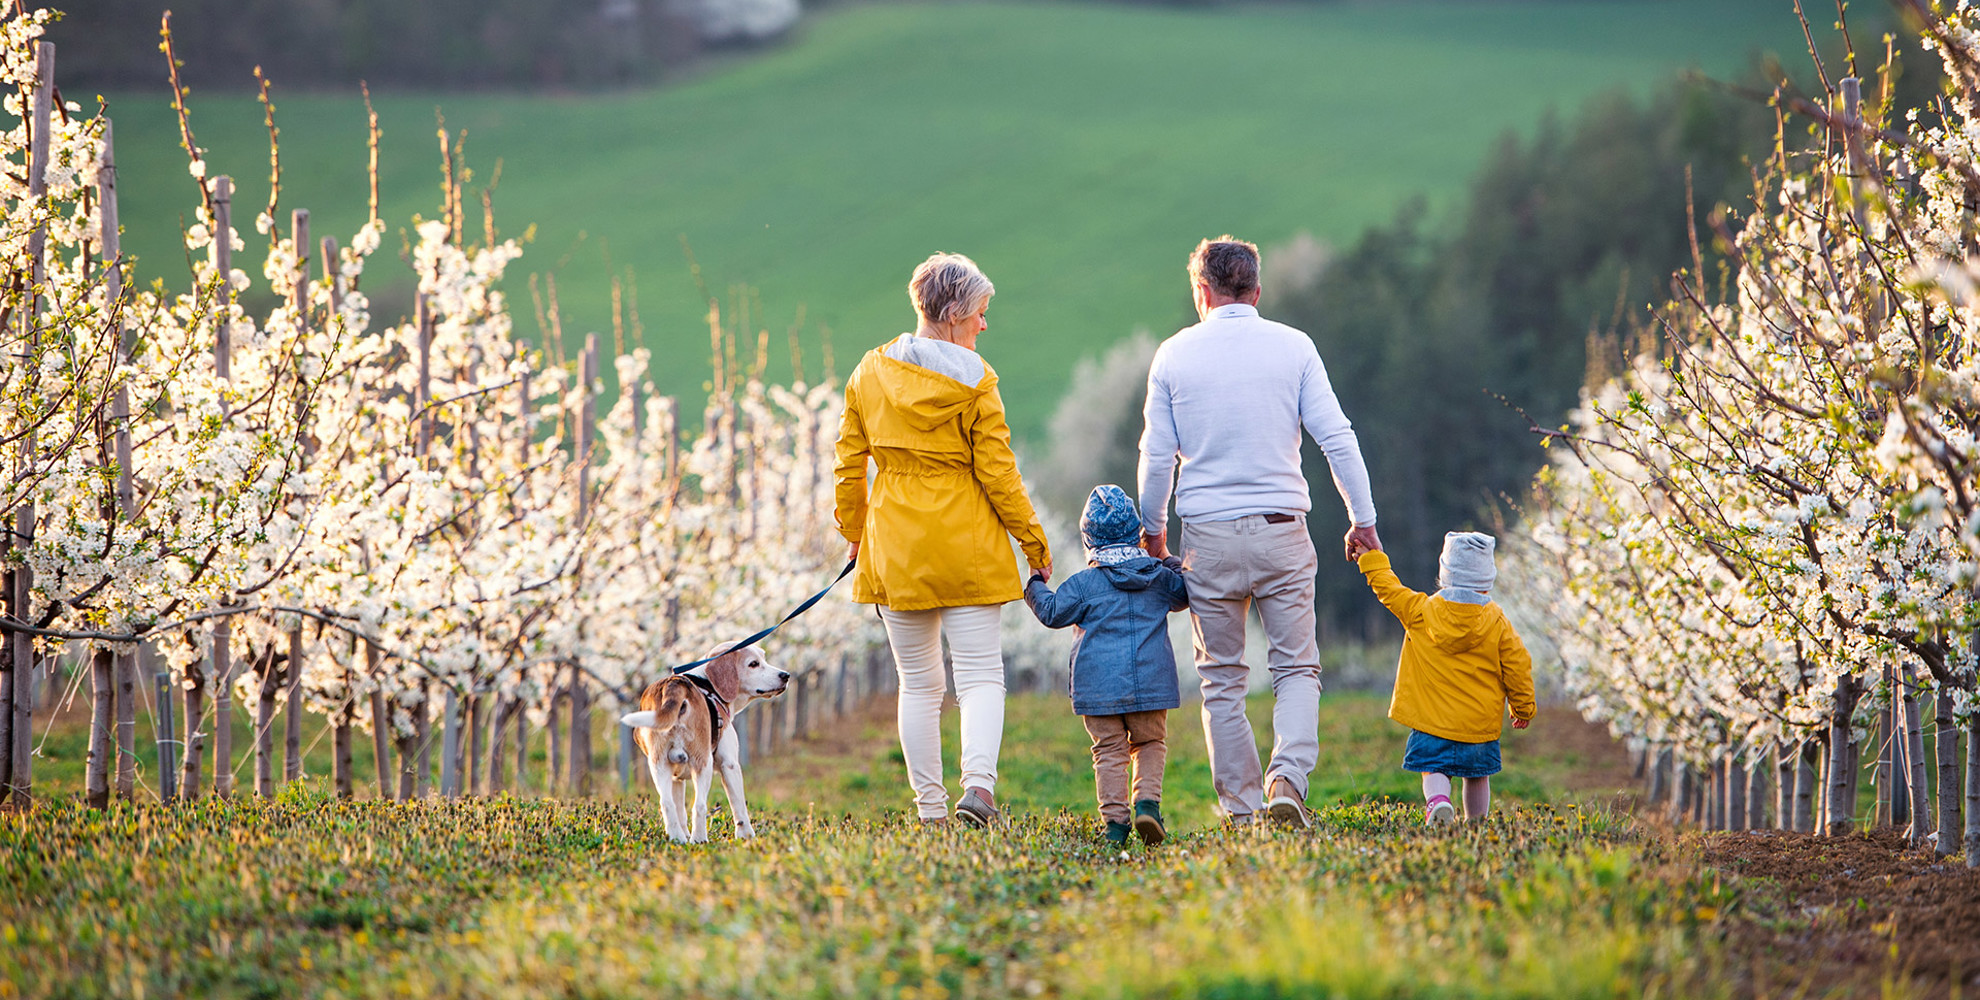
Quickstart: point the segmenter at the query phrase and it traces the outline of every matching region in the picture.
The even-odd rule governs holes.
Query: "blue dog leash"
[[[739,649],[756,643],[770,636],[783,626],[808,611],[828,594],[833,588],[856,568],[856,559],[849,559],[842,571],[823,589],[804,601],[777,623],[754,634],[739,642],[728,646],[729,650]],[[680,675],[717,659],[726,652],[671,668],[671,674]]]

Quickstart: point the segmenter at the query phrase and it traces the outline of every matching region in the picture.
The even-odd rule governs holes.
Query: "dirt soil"
[[[1839,988],[1842,993],[1876,994],[1888,972],[1906,972],[1927,995],[1960,995],[1955,979],[1969,991],[1980,982],[1980,870],[1967,869],[1962,861],[1909,850],[1897,831],[1885,830],[1840,838],[1774,831],[1719,832],[1702,837],[1705,863],[1723,872],[1740,876],[1748,893],[1744,917],[1733,922],[1729,940],[1736,950],[1756,959],[1751,968],[1774,968],[1773,982],[1754,982],[1754,993],[1768,995],[1785,990],[1821,996]]]

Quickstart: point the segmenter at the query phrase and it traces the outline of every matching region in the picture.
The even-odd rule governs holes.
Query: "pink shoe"
[[[1455,809],[1448,796],[1439,795],[1428,800],[1426,811],[1426,824],[1432,826],[1447,825],[1455,822]]]

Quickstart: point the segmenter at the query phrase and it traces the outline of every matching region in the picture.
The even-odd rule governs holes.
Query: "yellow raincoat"
[[[1366,552],[1357,562],[1378,599],[1398,618],[1406,630],[1389,718],[1420,732],[1467,744],[1499,740],[1506,707],[1517,719],[1532,720],[1536,710],[1530,655],[1497,604],[1473,604],[1454,602],[1408,589],[1392,570],[1386,552]]]
[[[1031,564],[1044,566],[1050,559],[1046,537],[1019,475],[996,374],[984,363],[983,377],[974,385],[889,356],[878,348],[868,352],[848,379],[835,477],[835,518],[845,539],[860,543],[854,600],[904,610],[1007,603],[1022,598],[1022,582],[1009,539],[1014,535]],[[869,455],[877,468],[869,493],[867,478]]]

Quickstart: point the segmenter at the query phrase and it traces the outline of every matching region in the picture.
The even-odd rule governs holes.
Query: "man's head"
[[[1191,254],[1188,263],[1193,297],[1200,316],[1220,306],[1233,303],[1256,305],[1260,290],[1260,256],[1256,245],[1228,235],[1202,240]]]

